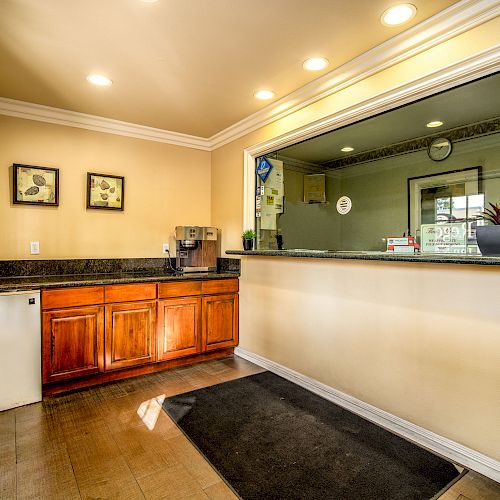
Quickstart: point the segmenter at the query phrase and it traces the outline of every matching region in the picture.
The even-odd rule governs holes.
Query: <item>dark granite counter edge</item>
[[[401,254],[390,254],[383,252],[364,253],[362,252],[328,252],[302,251],[298,252],[290,250],[253,250],[249,251],[237,250],[227,250],[225,253],[229,255],[252,256],[279,257],[283,257],[325,259],[358,260],[400,262],[430,263],[441,264],[487,265],[500,266],[500,257],[470,256],[454,256],[450,255],[426,254],[409,255]]]
[[[127,276],[92,277],[92,275],[60,276],[49,276],[14,278],[6,278],[0,279],[0,293],[25,290],[33,290],[45,288],[59,288],[83,286],[90,286],[137,283],[174,281],[187,280],[213,280],[235,278],[239,278],[239,273],[235,272],[228,272],[214,273],[191,273],[159,276],[142,276],[139,274]]]

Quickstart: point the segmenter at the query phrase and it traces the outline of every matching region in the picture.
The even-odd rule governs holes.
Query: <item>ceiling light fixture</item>
[[[432,121],[426,124],[426,127],[430,128],[434,128],[439,127],[443,125],[443,122],[438,120],[434,121]]]
[[[142,2],[147,3],[154,3],[158,1],[159,0],[141,0]]]
[[[102,75],[94,74],[90,75],[89,74],[86,78],[89,83],[100,86],[109,86],[114,82],[108,78]]]
[[[382,14],[381,19],[381,23],[386,26],[396,26],[404,23],[415,17],[417,11],[416,7],[412,4],[400,4],[389,8]]]
[[[304,69],[310,71],[318,71],[323,69],[328,66],[329,62],[328,59],[321,57],[313,57],[315,58],[310,58],[304,61],[303,66]]]
[[[340,149],[342,150],[340,151],[345,152],[350,152],[354,151],[354,148],[352,147],[347,146]]]
[[[275,94],[273,91],[269,90],[260,90],[254,93],[255,98],[262,100],[267,100],[272,98],[276,95]]]

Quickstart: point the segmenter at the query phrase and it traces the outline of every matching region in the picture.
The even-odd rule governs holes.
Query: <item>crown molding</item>
[[[0,115],[4,115],[67,126],[124,136],[151,141],[159,142],[207,151],[211,150],[209,141],[204,138],[155,128],[107,118],[63,109],[0,97]]]
[[[307,106],[392,66],[408,59],[445,41],[500,15],[500,3],[492,0],[462,0],[413,27],[377,46],[264,108],[214,135],[209,139],[212,150],[222,146],[277,120],[281,119]]]
[[[461,0],[450,7],[379,45],[251,115],[208,138],[199,137],[88,114],[0,97],[0,115],[4,115],[74,127],[208,151],[212,151],[268,124],[285,117],[307,106],[426,50],[500,15],[500,2],[493,0]],[[493,49],[498,51],[498,45]]]

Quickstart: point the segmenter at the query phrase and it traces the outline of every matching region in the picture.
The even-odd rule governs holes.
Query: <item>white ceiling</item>
[[[0,96],[129,122],[202,137],[209,137],[266,106],[267,102],[254,100],[253,92],[260,88],[272,88],[278,99],[453,4],[456,0],[412,0],[418,9],[417,16],[402,28],[385,28],[379,21],[381,13],[396,2],[389,0],[200,0],[160,0],[155,3],[145,3],[138,0],[0,0]],[[331,62],[329,69],[316,73],[305,72],[302,68],[303,59],[317,55],[327,57]],[[84,80],[88,73],[103,73],[115,82],[110,88],[93,87]]]
[[[408,140],[442,132],[465,125],[479,122],[500,116],[500,72],[493,75],[397,109],[322,135],[279,151],[280,156],[318,164],[399,143]],[[442,127],[431,129],[426,127],[427,122],[439,120],[444,123]],[[351,153],[344,153],[339,150],[345,146],[350,146],[356,149]]]

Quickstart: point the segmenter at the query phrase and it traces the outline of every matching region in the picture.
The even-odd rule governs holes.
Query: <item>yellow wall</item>
[[[475,266],[405,264],[370,262],[242,257],[240,339],[241,347],[274,361],[492,457],[500,460],[500,404],[500,311],[495,305],[500,299],[498,288],[500,269]],[[489,48],[498,40],[500,22],[497,18],[276,122],[212,152],[212,224],[222,228],[222,249],[241,248],[241,231],[243,227],[243,149],[272,138],[442,68],[446,64],[452,64]]]
[[[3,175],[0,184],[0,259],[69,258],[162,257],[162,242],[169,242],[173,246],[171,236],[176,225],[189,224],[210,225],[211,188],[210,153],[186,148],[75,128],[0,116],[0,167]],[[55,167],[60,169],[60,207],[48,207],[13,205],[11,201],[11,167],[13,163]],[[125,207],[124,212],[86,209],[86,172],[94,172],[125,176]],[[36,257],[29,254],[29,241],[40,241],[40,255]]]

